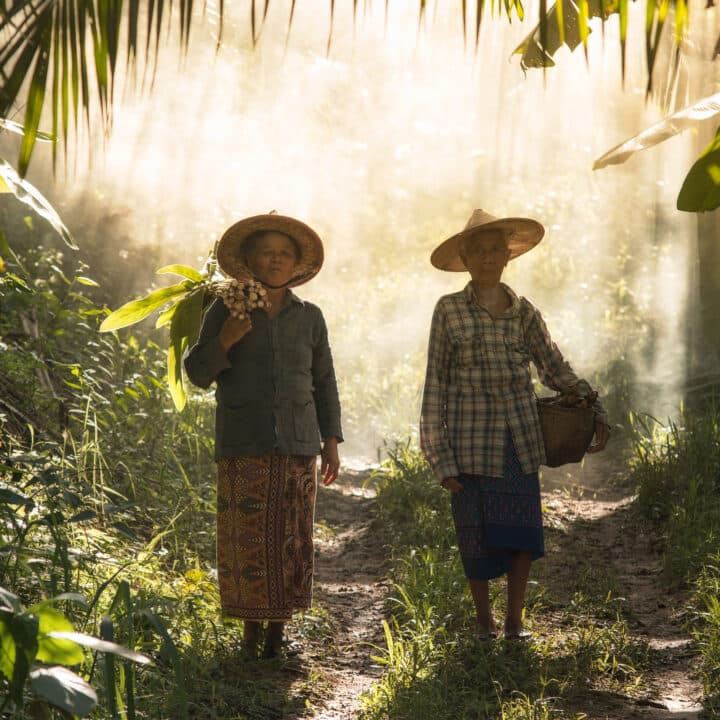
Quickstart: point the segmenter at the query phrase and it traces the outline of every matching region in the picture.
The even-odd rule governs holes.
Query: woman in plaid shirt
[[[420,429],[421,448],[441,484],[450,491],[452,512],[463,564],[477,611],[478,634],[483,639],[498,634],[490,611],[488,579],[508,574],[508,605],[504,628],[506,639],[527,639],[522,626],[522,610],[531,561],[544,555],[543,533],[538,468],[546,460],[529,363],[533,361],[544,385],[564,393],[572,388],[583,397],[592,391],[588,383],[577,377],[551,338],[539,310],[499,280],[508,261],[533,248],[544,237],[544,227],[537,221],[525,218],[498,218],[476,209],[464,230],[445,241],[432,253],[431,262],[441,270],[470,272],[471,280],[462,291],[439,298],[432,320]],[[588,452],[602,451],[610,435],[606,414],[600,403],[596,403],[595,442]]]

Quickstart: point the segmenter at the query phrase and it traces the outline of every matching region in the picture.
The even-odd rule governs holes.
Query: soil
[[[594,719],[621,720],[640,718],[659,720],[700,718],[702,690],[697,673],[698,658],[691,637],[683,626],[684,596],[680,593],[669,594],[661,578],[662,560],[658,540],[634,510],[623,461],[608,455],[588,458],[584,465],[543,471],[543,500],[547,531],[547,554],[533,573],[562,607],[569,603],[578,574],[586,567],[597,567],[612,575],[619,594],[625,599],[623,607],[633,638],[650,646],[649,663],[638,690],[627,695],[589,690],[571,701],[570,710]],[[318,527],[315,601],[329,612],[334,634],[330,648],[315,660],[325,679],[328,695],[312,717],[322,720],[352,720],[361,706],[361,694],[378,679],[382,671],[372,660],[373,646],[383,646],[384,599],[388,591],[386,546],[371,518],[376,493],[366,483],[369,471],[345,471],[333,486],[319,489],[316,516]],[[553,625],[552,619],[532,629],[539,635],[566,631],[560,623]]]
[[[372,648],[384,646],[382,622],[384,618],[384,600],[388,590],[386,544],[378,528],[372,526],[372,508],[375,501],[375,492],[367,483],[370,472],[366,471],[345,471],[332,486],[319,488],[315,519],[319,525],[314,592],[315,601],[330,612],[336,633],[333,639],[333,651],[319,665],[329,681],[332,694],[326,704],[314,717],[320,720],[347,720],[355,715],[360,703],[360,696],[381,676],[381,669],[370,657],[378,653]]]
[[[649,667],[643,674],[641,691],[632,697],[590,693],[572,708],[592,718],[622,719],[631,718],[651,718],[655,720],[689,720],[701,717],[702,688],[698,673],[699,657],[686,625],[687,594],[681,591],[670,592],[662,577],[662,548],[659,538],[633,505],[632,488],[628,486],[626,465],[621,459],[608,454],[587,459],[583,467],[566,472],[544,470],[543,475],[545,518],[551,545],[542,573],[549,588],[568,601],[567,590],[583,567],[602,568],[605,574],[614,577],[633,638],[650,646]]]

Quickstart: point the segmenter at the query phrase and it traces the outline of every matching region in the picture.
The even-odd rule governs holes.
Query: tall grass
[[[638,487],[637,504],[645,515],[657,523],[663,537],[664,551],[664,576],[669,585],[691,587],[695,616],[691,622],[694,635],[703,658],[702,670],[706,704],[713,717],[720,713],[720,555],[717,550],[720,537],[720,409],[716,403],[709,403],[695,414],[681,413],[680,419],[665,426],[649,418],[634,418],[636,445],[632,476]]]
[[[378,485],[378,519],[392,536],[394,588],[387,602],[389,620],[384,624],[385,646],[376,650],[375,660],[385,668],[382,678],[363,698],[362,720],[460,718],[503,718],[521,720],[582,717],[573,710],[572,698],[591,689],[632,689],[640,683],[639,669],[647,662],[647,647],[634,641],[609,592],[591,598],[579,590],[568,607],[561,611],[566,631],[526,645],[499,641],[489,644],[474,640],[474,608],[468,593],[456,545],[447,492],[440,487],[417,450],[408,444],[396,446],[385,465],[375,474]],[[535,587],[528,606],[532,608],[526,619],[528,626],[542,627],[544,612],[558,614],[556,603],[551,608],[544,606],[545,589]],[[492,596],[495,616],[501,616],[504,600],[496,582]]]

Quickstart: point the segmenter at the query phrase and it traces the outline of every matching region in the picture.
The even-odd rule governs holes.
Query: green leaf
[[[582,9],[572,0],[562,0],[551,7],[546,14],[541,15],[540,21],[513,52],[513,55],[521,54],[521,65],[523,69],[554,66],[553,56],[564,43],[573,51],[591,31],[587,27],[587,1]]]
[[[202,319],[202,313],[205,293],[204,289],[200,289],[178,303],[178,307],[172,318],[170,329],[170,345],[168,351],[168,381],[171,395],[177,410],[181,411],[184,407],[186,400],[186,395],[184,387],[182,360],[185,350],[196,342],[199,332]]]
[[[187,696],[185,685],[185,677],[183,660],[174,642],[162,620],[148,609],[145,609],[140,612],[149,622],[163,640],[163,649],[171,661],[174,669],[176,686],[174,692],[174,698],[177,705],[177,710],[180,718],[185,719],[188,717]]]
[[[16,655],[16,645],[12,634],[10,625],[12,614],[4,611],[0,612],[0,671],[8,681],[12,681],[14,670]]]
[[[206,278],[199,272],[195,269],[191,267],[178,264],[173,264],[171,265],[165,266],[157,270],[157,274],[173,273],[187,278],[196,282],[203,282]]]
[[[98,699],[94,689],[83,679],[65,667],[35,668],[30,674],[31,689],[39,696],[54,706],[81,717],[87,716],[97,705]]]
[[[29,497],[6,486],[0,486],[0,503],[11,505],[25,505],[30,499]]]
[[[32,607],[27,611],[36,615],[39,621],[38,636],[38,649],[35,660],[49,664],[76,665],[82,662],[84,658],[82,650],[76,643],[63,639],[58,639],[54,632],[73,632],[72,623],[59,611],[45,603],[41,603]]]
[[[155,325],[156,329],[164,326],[168,324],[172,319],[178,307],[179,303],[175,303],[165,310],[160,313],[157,320]]]
[[[100,284],[90,278],[83,276],[75,276],[74,281],[80,284],[93,287],[100,287]]]
[[[142,320],[148,315],[161,307],[170,300],[186,293],[192,287],[192,283],[185,281],[178,284],[156,290],[143,298],[131,301],[111,313],[100,326],[100,331],[105,332],[122,328],[136,323]]]
[[[138,541],[138,536],[125,522],[121,521],[116,521],[111,524],[115,528],[123,535],[129,539],[134,541]]]
[[[20,135],[25,135],[25,128],[21,124],[6,118],[0,118],[0,127],[13,133]],[[55,142],[57,138],[50,134],[38,131],[36,133],[36,140],[42,142]]]
[[[629,139],[617,145],[596,160],[593,166],[593,170],[600,169],[612,164],[620,164],[636,153],[654,146],[674,136],[687,129],[696,127],[700,121],[706,120],[720,114],[720,92],[701,99],[689,106],[664,118],[658,122]]]
[[[2,587],[0,587],[0,611],[16,612],[18,613],[22,611],[21,603],[20,602],[19,597]]]
[[[122,701],[120,693],[118,691],[118,683],[116,680],[116,674],[115,657],[110,654],[106,654],[102,663],[104,674],[105,698],[110,716],[114,720],[120,720],[118,709]],[[103,640],[107,642],[112,642],[114,638],[114,626],[112,618],[108,615],[104,615],[101,620],[100,633]]]
[[[685,179],[677,199],[677,208],[682,211],[689,212],[703,212],[717,209],[720,205],[720,129],[719,127],[715,137],[693,165]]]
[[[15,169],[5,160],[0,157],[0,181],[6,185],[19,201],[29,206],[39,215],[49,222],[58,233],[66,245],[76,250],[78,249],[70,232],[61,219],[58,213],[48,201],[32,184],[21,178]]]
[[[50,633],[51,637],[60,639],[64,639],[89,648],[93,650],[116,655],[140,664],[150,664],[151,660],[146,656],[113,642],[76,632],[68,632],[59,631]]]
[[[17,703],[21,703],[23,690],[29,673],[31,664],[37,652],[38,646],[37,640],[39,623],[37,617],[30,613],[25,612],[20,614],[16,614],[11,617],[9,622],[15,648],[15,656],[10,685],[10,692]]]
[[[68,523],[80,522],[95,519],[97,516],[97,512],[90,509],[86,509],[72,516],[68,519]]]
[[[75,602],[84,608],[88,607],[87,601],[85,597],[79,593],[67,592],[55,596],[45,602],[55,603],[60,601],[64,601]]]
[[[34,145],[43,107],[50,59],[50,53],[52,38],[52,9],[46,6],[39,14],[38,20],[39,40],[37,58],[28,89],[25,110],[24,132],[19,155],[18,166],[20,176],[24,177],[27,172]]]

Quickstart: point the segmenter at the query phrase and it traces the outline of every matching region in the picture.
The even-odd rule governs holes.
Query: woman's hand
[[[595,422],[595,442],[591,444],[591,445],[587,451],[589,453],[595,453],[603,450],[605,447],[609,439],[610,431],[609,426],[601,422]]]
[[[252,325],[249,315],[241,319],[230,316],[224,322],[219,335],[221,345],[224,351],[226,352],[252,329]]]
[[[456,477],[447,477],[442,480],[441,485],[452,493],[454,494],[459,492],[463,490],[463,486]]]
[[[340,466],[340,462],[338,452],[338,441],[336,437],[330,437],[324,441],[321,453],[321,467],[322,481],[325,486],[330,485],[336,479]]]

